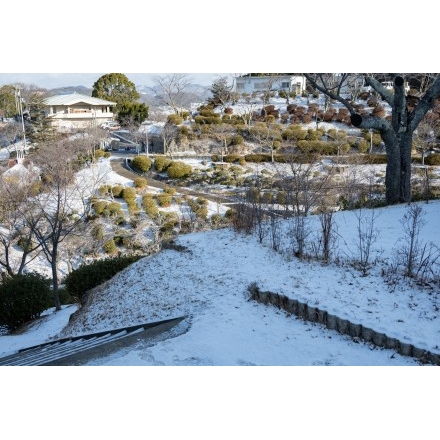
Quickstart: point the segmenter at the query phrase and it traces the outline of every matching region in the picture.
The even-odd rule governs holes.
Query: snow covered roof
[[[77,93],[71,93],[73,94],[58,95],[52,96],[46,99],[46,104],[51,106],[56,105],[72,105],[76,104],[80,102],[92,105],[108,105],[112,106],[118,104],[115,102],[113,102]]]

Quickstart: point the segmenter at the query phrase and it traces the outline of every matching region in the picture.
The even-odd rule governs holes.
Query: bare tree
[[[0,232],[0,265],[10,277],[22,273],[27,264],[28,264],[38,256],[37,250],[41,247],[35,239],[32,229],[28,227],[22,216],[21,212],[25,209],[30,192],[34,188],[35,182],[30,174],[30,179],[26,182],[5,178],[3,175],[0,181],[0,219],[1,223]],[[21,248],[21,252],[17,252],[17,248]]]
[[[243,98],[244,102],[240,107],[240,108],[236,110],[236,114],[243,120],[243,122],[248,129],[250,129],[251,125],[254,115],[254,113],[257,107],[255,102],[254,102],[250,96],[246,95],[242,96],[242,100]]]
[[[178,136],[178,130],[177,126],[171,123],[167,122],[163,127],[161,133],[163,144],[163,155],[169,154],[172,159],[173,155],[173,147]]]
[[[215,139],[219,141],[221,145],[220,147],[221,157],[221,161],[223,162],[224,155],[228,154],[228,147],[230,144],[233,137],[236,133],[236,128],[230,124],[223,123],[218,125],[212,125],[211,132]]]
[[[380,233],[376,226],[376,222],[379,215],[374,209],[369,210],[361,209],[354,212],[357,220],[357,236],[355,242],[358,253],[358,259],[357,264],[364,277],[368,274],[368,270],[370,266],[371,259],[370,259],[372,247],[377,240]]]
[[[419,240],[420,232],[426,222],[423,218],[424,214],[423,208],[418,204],[410,204],[401,221],[401,222],[405,236],[406,243],[402,246],[399,252],[402,259],[402,262],[405,269],[405,275],[409,277],[414,276],[416,261],[421,251],[421,244]]]
[[[417,129],[414,134],[414,140],[416,147],[419,151],[421,155],[422,161],[422,166],[426,165],[425,164],[425,156],[428,151],[434,146],[437,134],[440,134],[440,119],[435,118],[425,118],[419,125]]]
[[[319,217],[321,228],[321,234],[320,241],[322,245],[322,257],[324,262],[328,263],[330,260],[331,254],[334,244],[336,238],[335,235],[335,230],[334,211],[323,206],[320,210],[318,215]]]
[[[249,131],[252,138],[261,146],[262,151],[264,147],[270,149],[271,153],[271,161],[274,162],[274,144],[276,140],[281,140],[281,134],[282,128],[280,124],[271,122],[257,122],[251,127]]]
[[[183,108],[188,108],[192,96],[189,92],[189,87],[191,84],[191,79],[189,75],[184,73],[172,73],[162,76],[155,76],[155,82],[159,89],[163,103],[171,107],[176,114],[181,114]]]
[[[429,85],[424,93],[416,103],[408,104],[405,87],[406,85],[404,76],[396,74],[391,74],[393,81],[393,91],[388,90],[373,74],[363,74],[365,84],[373,89],[391,107],[391,119],[377,115],[362,115],[357,112],[353,104],[347,99],[343,97],[342,91],[348,82],[352,80],[354,74],[343,73],[336,76],[327,74],[304,74],[312,87],[344,105],[349,110],[351,117],[351,122],[355,127],[378,130],[385,144],[387,157],[387,164],[385,184],[386,188],[386,204],[395,204],[401,202],[409,202],[411,198],[411,154],[413,134],[427,112],[436,105],[436,101],[440,96],[440,74],[426,75]]]
[[[72,144],[64,139],[54,142],[49,142],[41,145],[35,158],[37,164],[41,171],[42,181],[42,192],[36,196],[29,199],[26,208],[21,213],[27,225],[31,229],[45,256],[51,267],[54,298],[54,303],[57,310],[61,308],[58,289],[59,284],[58,275],[58,264],[59,250],[62,243],[79,228],[87,211],[86,206],[88,199],[84,192],[91,189],[75,183],[75,174],[77,170],[76,154],[85,152],[73,149]]]

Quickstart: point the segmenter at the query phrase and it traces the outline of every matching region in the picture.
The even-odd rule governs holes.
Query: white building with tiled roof
[[[117,103],[76,93],[71,94],[53,96],[46,99],[45,115],[51,118],[54,126],[61,130],[70,130],[74,128],[85,128],[99,126],[103,123],[109,120],[113,120],[113,108]]]

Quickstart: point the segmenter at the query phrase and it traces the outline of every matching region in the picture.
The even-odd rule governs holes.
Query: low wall
[[[342,319],[334,315],[330,314],[326,311],[276,293],[260,291],[258,287],[253,285],[248,288],[252,299],[261,303],[275,306],[295,315],[303,320],[318,323],[330,329],[335,330],[341,334],[347,335],[353,338],[368,342],[380,347],[394,350],[401,355],[408,356],[415,358],[423,364],[427,364],[440,365],[440,354],[435,354],[430,352],[381,333],[360,324],[353,323],[346,319]]]

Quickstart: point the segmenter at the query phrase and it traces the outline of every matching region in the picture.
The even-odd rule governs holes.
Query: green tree
[[[129,80],[127,76],[121,73],[110,73],[102,76],[93,84],[92,97],[95,97],[115,102],[117,103],[116,111],[118,113],[123,104],[136,102],[140,98],[140,94],[137,92],[135,84]]]
[[[149,107],[143,103],[131,102],[125,102],[119,106],[118,112],[117,119],[120,124],[125,127],[132,126],[136,126],[137,128],[147,119],[148,115]]]
[[[46,94],[40,91],[30,92],[28,100],[26,103],[26,108],[30,114],[26,126],[26,137],[32,141],[32,142],[41,143],[54,140],[56,136],[56,131],[51,122],[51,118],[46,116],[45,112],[46,104]]]
[[[219,106],[223,109],[231,99],[231,94],[233,89],[233,85],[228,84],[228,79],[225,75],[215,80],[212,84],[210,91],[212,95],[209,102],[215,106]]]
[[[17,113],[16,103],[15,96],[15,87],[12,85],[7,85],[0,87],[0,115],[7,117],[14,117]]]

